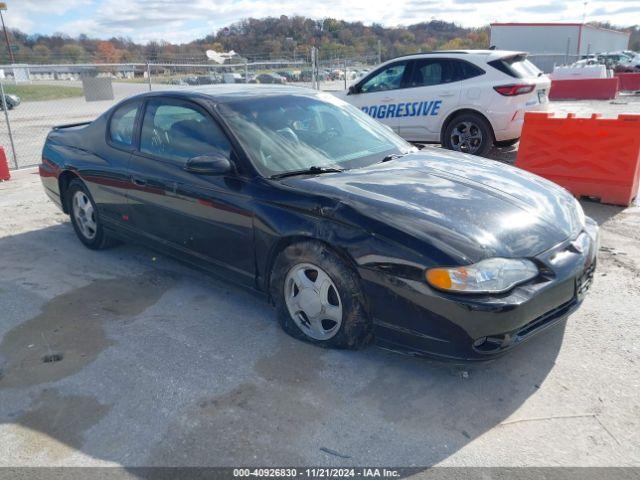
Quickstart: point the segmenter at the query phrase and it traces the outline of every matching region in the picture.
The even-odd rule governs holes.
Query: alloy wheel
[[[470,153],[472,154],[478,151],[482,145],[483,137],[482,131],[478,125],[469,121],[457,123],[451,132],[450,138],[453,149],[465,153]]]
[[[93,240],[97,233],[97,223],[93,205],[87,195],[82,191],[78,191],[73,195],[72,204],[73,214],[77,225],[83,236],[88,240]]]

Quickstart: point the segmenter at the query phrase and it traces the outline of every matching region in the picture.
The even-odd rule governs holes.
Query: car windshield
[[[301,171],[314,167],[328,167],[344,169],[357,168],[378,162],[390,154],[403,153],[416,149],[387,128],[359,110],[329,94],[320,94],[314,96],[291,94],[235,101],[219,104],[219,110],[246,150],[261,175],[269,177],[289,172]]]

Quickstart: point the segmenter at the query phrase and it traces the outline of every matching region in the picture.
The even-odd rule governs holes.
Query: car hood
[[[493,256],[510,257],[532,257],[578,234],[582,227],[575,200],[566,190],[542,178],[508,165],[474,156],[429,147],[424,150],[387,162],[333,174],[288,178],[283,182],[296,189],[333,198],[371,219],[378,221],[382,230],[390,226],[436,247],[460,260],[473,262]]]

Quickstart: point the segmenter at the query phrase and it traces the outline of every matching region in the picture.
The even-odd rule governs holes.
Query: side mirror
[[[221,175],[226,174],[232,171],[232,165],[229,159],[223,155],[218,153],[213,153],[211,154],[194,157],[188,160],[185,166],[185,170],[192,173],[211,175]]]
[[[348,95],[350,95],[357,94],[358,92],[357,87],[354,85],[350,85],[348,89]]]

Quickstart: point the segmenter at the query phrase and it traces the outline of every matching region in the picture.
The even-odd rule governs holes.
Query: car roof
[[[393,58],[388,61],[394,61],[400,59],[413,59],[422,58],[426,56],[434,56],[468,58],[482,59],[486,61],[518,55],[527,55],[527,52],[517,51],[490,49],[477,49],[475,50],[443,50],[413,53]]]
[[[178,97],[193,98],[194,96],[205,97],[212,100],[217,103],[224,103],[233,101],[274,96],[284,96],[291,95],[320,97],[324,92],[320,92],[307,87],[279,85],[239,84],[233,84],[225,84],[198,86],[175,89],[158,90],[138,95],[138,97],[151,97],[169,95],[167,96]]]

